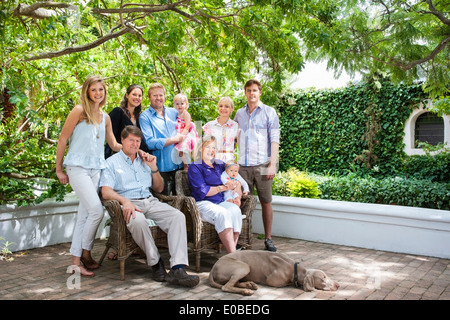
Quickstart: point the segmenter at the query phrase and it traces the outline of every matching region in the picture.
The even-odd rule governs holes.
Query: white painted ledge
[[[273,201],[274,216],[272,228],[272,235],[277,236],[380,250],[430,256],[450,259],[450,211],[388,205],[383,205],[301,198],[274,196]],[[56,202],[50,199],[38,205],[25,207],[0,206],[0,236],[13,244],[8,247],[12,252],[62,243],[71,242],[77,214],[78,198],[73,194],[69,194],[64,202]],[[261,215],[261,209],[259,202],[253,215],[253,232],[264,234]],[[106,238],[110,229],[103,227],[109,216],[105,210],[105,215],[97,233],[97,238]]]
[[[406,253],[444,258],[450,258],[450,211],[390,205],[367,204],[363,203],[301,198],[273,196],[273,207],[274,215],[271,235],[342,245],[366,248],[386,251]],[[253,215],[253,233],[264,233],[259,202]]]
[[[11,205],[4,205],[0,206],[0,237],[4,238],[3,242],[7,241],[13,243],[7,248],[12,251],[18,251],[47,246],[60,243],[71,242],[77,214],[77,210],[79,202],[76,195],[74,193],[67,195],[64,202],[57,202],[51,199],[44,200],[44,202],[34,206],[18,207]],[[108,235],[109,228],[104,229],[104,225],[109,216],[105,209],[105,215],[98,229],[96,238],[103,238]]]

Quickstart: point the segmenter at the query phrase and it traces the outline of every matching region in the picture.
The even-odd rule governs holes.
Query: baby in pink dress
[[[197,144],[198,140],[198,136],[196,128],[194,123],[191,118],[191,116],[187,110],[189,105],[187,96],[181,92],[174,97],[174,108],[178,111],[177,122],[176,128],[177,132],[185,137],[181,142],[175,144],[175,149],[178,150],[180,158],[181,158],[184,164],[184,168],[186,171],[190,162],[191,155]]]

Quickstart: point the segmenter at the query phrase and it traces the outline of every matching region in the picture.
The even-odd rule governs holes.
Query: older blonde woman
[[[222,97],[218,103],[218,109],[219,117],[207,123],[203,127],[203,132],[216,138],[217,147],[216,154],[216,158],[225,162],[232,160],[235,160],[235,150],[239,128],[238,123],[231,119],[231,116],[234,109],[233,101],[228,97]]]
[[[189,165],[188,172],[188,179],[191,189],[191,194],[195,199],[202,219],[214,225],[221,241],[228,253],[236,251],[236,246],[242,226],[242,214],[240,209],[236,204],[224,200],[224,196],[223,192],[237,188],[236,182],[230,181],[224,185],[221,180],[221,175],[225,167],[225,162],[215,159],[216,151],[216,141],[215,136],[205,135],[199,145],[199,150],[196,155],[196,160]]]

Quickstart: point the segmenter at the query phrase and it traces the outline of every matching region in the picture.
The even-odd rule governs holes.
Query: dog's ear
[[[303,287],[304,291],[305,291],[309,292],[314,290],[315,289],[314,284],[314,280],[313,273],[311,272],[307,272],[303,281]]]

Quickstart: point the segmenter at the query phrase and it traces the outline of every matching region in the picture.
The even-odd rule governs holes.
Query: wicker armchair
[[[191,192],[186,171],[181,170],[176,172],[175,180],[176,192],[178,196],[184,196],[186,202],[188,206],[190,217],[186,220],[194,222],[195,228],[188,229],[188,239],[192,239],[194,245],[193,250],[196,254],[196,264],[197,272],[199,271],[201,251],[219,244],[220,240],[216,231],[214,225],[202,220],[194,198],[191,196]],[[252,229],[252,214],[256,205],[256,197],[252,195],[242,196],[241,207],[242,214],[246,216],[243,221],[241,233],[238,242],[239,245],[247,249],[251,248],[253,238]]]
[[[120,280],[124,280],[125,276],[125,261],[135,250],[139,249],[127,227],[123,216],[121,206],[119,202],[115,200],[102,200],[102,203],[108,212],[111,218],[110,227],[110,233],[106,243],[106,247],[99,262],[101,264],[109,250],[112,248],[116,250],[120,267]],[[180,196],[166,196],[154,193],[154,196],[158,198],[160,201],[165,202],[185,213],[187,207],[186,207],[184,198]],[[162,248],[168,248],[167,235],[157,226],[151,226],[150,228],[154,240],[157,247]]]

